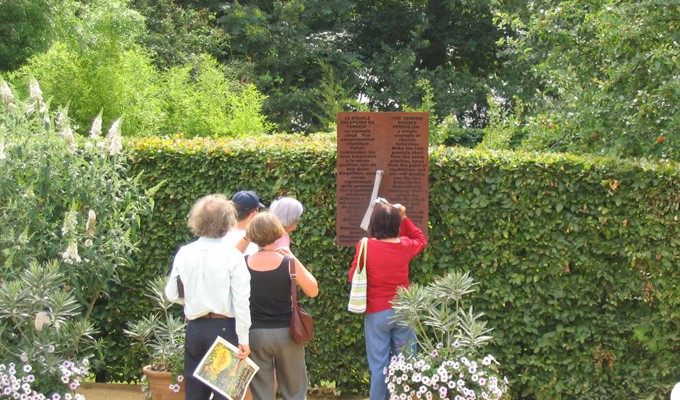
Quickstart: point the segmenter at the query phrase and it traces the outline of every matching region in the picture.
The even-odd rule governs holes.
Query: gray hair
[[[278,217],[282,225],[287,228],[299,222],[299,220],[303,212],[303,205],[297,200],[291,197],[283,197],[276,200],[271,203],[269,210],[272,214]]]
[[[189,212],[187,225],[195,236],[214,238],[222,238],[236,223],[236,212],[232,202],[222,194],[211,194],[198,199]]]

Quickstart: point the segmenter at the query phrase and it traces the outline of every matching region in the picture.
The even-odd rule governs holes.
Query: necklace
[[[260,247],[258,251],[261,252],[268,251],[273,252],[276,250],[274,249],[270,249],[262,248]]]

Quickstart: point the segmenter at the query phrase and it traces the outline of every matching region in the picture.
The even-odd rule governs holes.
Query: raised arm
[[[295,262],[296,276],[296,280],[298,285],[308,297],[316,297],[319,292],[317,280],[315,278],[293,254],[288,248],[280,248],[275,251],[285,256],[288,255]]]

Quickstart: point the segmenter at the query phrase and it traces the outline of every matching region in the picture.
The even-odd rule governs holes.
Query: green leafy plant
[[[131,256],[137,251],[140,216],[151,211],[153,204],[151,198],[153,191],[142,191],[139,181],[142,175],[129,173],[127,156],[121,142],[120,119],[113,123],[107,133],[102,131],[102,115],[95,117],[87,139],[77,133],[66,109],[51,111],[38,82],[32,79],[27,97],[17,96],[7,82],[0,78],[0,205],[0,279],[14,278],[33,263],[61,262],[59,269],[82,311],[84,320],[92,321],[101,335],[109,341],[115,331],[122,330],[119,323],[111,323],[111,318],[117,311],[109,305],[109,296],[119,282],[119,272],[132,264]],[[93,361],[92,369],[97,373],[101,366]],[[107,366],[112,361],[107,356]]]
[[[508,380],[499,372],[497,360],[491,355],[482,356],[481,350],[492,338],[489,334],[491,329],[486,327],[486,322],[480,320],[483,314],[475,314],[470,306],[466,312],[462,307],[463,297],[474,291],[476,284],[468,273],[454,271],[445,276],[437,278],[426,286],[414,284],[408,288],[400,287],[392,302],[395,313],[395,319],[415,332],[420,351],[415,354],[405,354],[395,355],[390,362],[387,373],[388,389],[393,400],[404,398],[451,398],[457,400],[481,398],[488,399],[500,399],[507,390]]]
[[[680,204],[680,170],[675,163],[655,163],[585,156],[440,148],[430,148],[429,225],[430,246],[413,261],[413,283],[427,283],[446,273],[449,265],[463,265],[473,273],[479,289],[467,295],[495,331],[486,351],[502,361],[513,398],[555,399],[560,397],[601,399],[624,398],[638,390],[661,398],[680,373],[680,354],[674,332],[678,331],[679,312],[677,291],[680,233],[677,217]],[[294,135],[247,140],[159,138],[125,139],[126,146],[134,148],[135,171],[145,171],[148,186],[167,180],[154,199],[161,213],[143,219],[145,251],[139,255],[136,268],[126,269],[121,278],[140,294],[148,279],[164,272],[174,249],[192,239],[184,221],[191,202],[216,188],[228,194],[242,187],[256,188],[266,204],[281,195],[294,194],[306,207],[292,243],[301,260],[307,260],[318,277],[336,285],[306,305],[314,315],[329,315],[317,322],[321,340],[307,350],[311,384],[333,383],[344,393],[364,393],[368,382],[361,317],[349,315],[343,307],[348,290],[346,272],[354,253],[352,247],[339,247],[334,243],[336,225],[335,208],[336,153],[334,136],[303,137]],[[122,293],[114,299],[121,315],[113,318],[122,326],[142,295],[129,297]],[[199,174],[208,162],[211,174]],[[310,362],[323,356],[325,363]]]
[[[172,389],[179,392],[179,383],[183,381],[184,355],[184,338],[186,323],[183,317],[178,317],[173,314],[171,308],[174,304],[165,297],[164,290],[166,280],[163,275],[154,279],[148,284],[146,296],[154,302],[155,306],[154,313],[144,317],[137,321],[128,323],[128,329],[125,330],[125,334],[135,340],[137,344],[147,355],[150,368],[155,371],[166,372],[171,372],[173,377]]]
[[[52,261],[41,265],[34,261],[16,279],[0,282],[0,398],[45,398],[71,398],[87,374],[90,359],[100,347],[93,337],[95,330],[92,324],[83,318],[77,301],[74,297],[58,261]]]

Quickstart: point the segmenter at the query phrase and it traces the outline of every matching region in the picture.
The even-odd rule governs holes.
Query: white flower
[[[14,97],[12,92],[9,86],[6,81],[2,80],[2,82],[0,86],[0,92],[5,103],[9,108],[13,107],[13,103]]]
[[[89,210],[88,214],[88,218],[86,224],[86,235],[90,237],[94,237],[96,233],[96,214],[94,210]]]
[[[120,127],[120,118],[114,122],[109,130],[107,135],[108,147],[109,154],[113,156],[119,154],[122,149],[122,140],[119,127]]]
[[[73,262],[77,263],[81,262],[81,259],[78,253],[78,250],[77,245],[75,241],[71,241],[66,251],[62,254],[62,258],[68,263],[72,264]]]
[[[35,78],[32,78],[30,82],[29,89],[30,87],[30,93],[29,98],[39,103],[43,101],[42,95],[42,91],[38,82]]]
[[[68,111],[68,107],[63,109],[58,112],[57,117],[56,124],[57,128],[64,128],[68,123],[68,119],[67,115]]]
[[[101,110],[98,116],[97,116],[93,122],[90,132],[90,138],[95,139],[99,139],[100,136],[102,131],[102,112]]]
[[[61,134],[64,138],[67,144],[67,148],[71,150],[75,149],[75,140],[72,129],[69,125],[66,125]]]
[[[45,324],[49,322],[49,317],[47,313],[43,311],[37,313],[35,318],[34,323],[35,326],[38,331],[41,331],[44,325]]]
[[[65,213],[63,226],[62,227],[62,236],[66,236],[70,233],[75,232],[76,228],[77,220],[77,212],[72,209]]]

